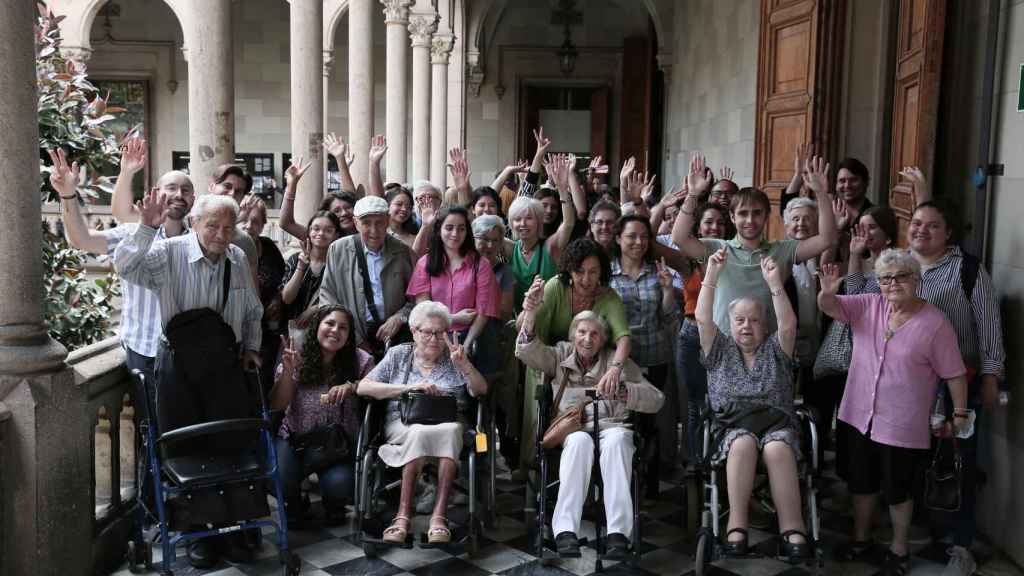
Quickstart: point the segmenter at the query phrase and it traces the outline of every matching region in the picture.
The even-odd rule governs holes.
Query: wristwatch
[[[621,369],[623,368],[623,362],[619,361],[614,361],[614,360],[609,363],[609,367]]]

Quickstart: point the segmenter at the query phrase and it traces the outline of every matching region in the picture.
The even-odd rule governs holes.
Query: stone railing
[[[125,355],[116,336],[72,352],[66,361],[74,376],[74,385],[81,393],[79,397],[84,404],[82,411],[90,419],[92,454],[91,470],[85,471],[92,480],[90,484],[94,516],[92,551],[93,572],[107,572],[121,561],[130,532],[136,485],[135,476],[136,446],[132,385],[125,363]]]

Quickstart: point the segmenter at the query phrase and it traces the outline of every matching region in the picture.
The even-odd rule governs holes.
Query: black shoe
[[[900,556],[887,549],[881,573],[882,576],[904,576],[908,573],[909,567],[909,554]]]
[[[234,564],[245,564],[253,562],[253,552],[246,542],[244,534],[240,532],[233,532],[223,536],[221,542],[222,555],[230,562]]]
[[[875,542],[871,540],[860,541],[852,540],[842,547],[836,550],[835,556],[837,560],[848,562],[866,562],[873,563],[870,558],[874,557],[875,549]]]
[[[209,538],[205,538],[192,541],[187,545],[187,556],[190,565],[197,569],[209,569],[215,566],[220,559],[213,541]]]
[[[779,554],[783,559],[794,560],[803,560],[811,557],[812,553],[812,548],[806,534],[798,530],[788,530],[780,535],[781,540]],[[792,542],[790,538],[797,535],[802,536],[805,541],[797,543]]]
[[[737,556],[742,556],[748,554],[748,530],[741,528],[733,528],[726,533],[725,540],[723,544],[723,549],[726,555]],[[735,541],[730,541],[729,536],[734,532],[742,534],[742,539]]]
[[[610,560],[623,560],[627,558],[629,554],[629,540],[623,533],[612,533],[607,535],[606,540],[606,548],[605,559]]]
[[[556,551],[561,558],[581,558],[579,541],[575,533],[566,531],[556,535],[555,540]]]

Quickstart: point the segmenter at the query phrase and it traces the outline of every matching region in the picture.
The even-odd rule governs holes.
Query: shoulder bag
[[[544,434],[541,444],[544,449],[552,449],[562,445],[569,434],[582,430],[586,419],[586,414],[585,410],[591,401],[590,398],[585,398],[584,401],[559,413],[558,408],[568,383],[568,378],[564,378],[555,397],[553,405],[555,414]]]
[[[813,374],[816,379],[832,375],[848,372],[852,355],[852,330],[849,324],[836,320],[831,323],[819,349],[813,367]]]
[[[349,457],[351,451],[349,439],[340,425],[330,424],[322,424],[305,433],[292,438],[290,443],[301,460],[305,473],[321,471]]]
[[[408,426],[415,424],[433,425],[453,422],[457,421],[458,411],[457,399],[453,396],[447,395],[432,395],[417,391],[407,391],[402,393],[399,399],[399,411],[402,424]],[[406,385],[413,366],[412,351],[406,362],[408,367],[402,385]]]
[[[951,512],[959,511],[961,505],[962,461],[956,438],[953,438],[939,438],[934,450],[932,461],[925,474],[925,487],[924,492],[926,505],[933,510]],[[948,445],[951,450],[943,451],[943,445]],[[943,452],[948,452],[944,458]]]

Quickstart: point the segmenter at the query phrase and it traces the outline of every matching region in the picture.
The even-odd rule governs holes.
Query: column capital
[[[380,0],[382,5],[386,24],[394,24],[407,25],[409,20],[409,8],[414,2],[414,0]]]
[[[449,61],[449,57],[453,49],[455,39],[454,35],[445,33],[439,33],[432,36],[431,47],[431,63],[437,65],[448,65]]]
[[[436,11],[434,12],[412,12],[409,17],[409,22],[408,27],[413,46],[426,47],[431,47],[432,37],[437,28],[439,17]]]

